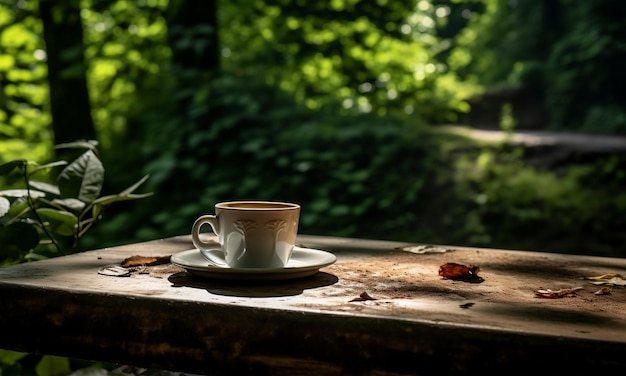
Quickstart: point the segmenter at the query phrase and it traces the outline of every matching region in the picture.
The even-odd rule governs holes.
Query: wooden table
[[[315,275],[297,280],[242,283],[195,277],[170,264],[151,266],[122,278],[98,274],[106,265],[117,265],[130,256],[168,256],[193,247],[188,235],[168,239],[96,250],[59,258],[0,268],[0,296],[2,300],[0,348],[203,374],[312,374],[321,375],[370,374],[481,374],[494,372],[515,373],[555,370],[562,374],[589,371],[599,375],[626,371],[626,288],[616,278],[613,285],[595,285],[588,278],[612,274],[626,275],[626,259],[579,256],[505,250],[423,245],[394,242],[312,236],[299,236],[300,246],[331,251],[338,260]],[[449,262],[480,267],[482,282],[445,279],[438,274],[440,266]],[[583,287],[558,299],[537,297],[537,291],[576,288]],[[609,293],[595,295],[603,287],[609,287]],[[609,282],[606,276],[596,282]]]

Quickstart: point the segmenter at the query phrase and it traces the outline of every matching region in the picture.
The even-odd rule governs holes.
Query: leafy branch
[[[22,159],[13,161],[0,165],[0,176],[7,176],[18,170],[25,188],[0,190],[0,260],[7,260],[17,262],[32,258],[43,258],[56,254],[61,255],[79,250],[79,241],[90,228],[101,219],[103,210],[116,202],[134,200],[150,196],[151,193],[138,194],[134,193],[149,177],[144,177],[118,194],[100,196],[104,180],[104,168],[99,158],[95,141],[79,141],[71,143],[57,145],[57,149],[84,149],[83,153],[70,163],[61,160],[42,165]],[[35,179],[35,175],[54,170],[63,167],[54,180],[54,183]]]

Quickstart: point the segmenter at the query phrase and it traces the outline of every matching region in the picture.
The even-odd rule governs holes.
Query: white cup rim
[[[224,210],[235,210],[258,211],[275,211],[299,209],[301,206],[295,203],[276,201],[254,200],[243,200],[241,201],[228,201],[217,203],[214,207]]]

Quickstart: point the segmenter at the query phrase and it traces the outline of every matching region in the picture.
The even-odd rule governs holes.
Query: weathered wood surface
[[[129,277],[114,277],[97,274],[103,266],[117,264],[129,256],[165,256],[193,248],[188,235],[175,238],[105,249],[0,269],[1,325],[0,348],[43,353],[204,374],[248,373],[261,374],[441,374],[552,370],[578,372],[587,369],[597,372],[626,370],[626,286],[611,286],[609,295],[594,295],[601,288],[582,278],[610,274],[626,275],[626,259],[563,255],[529,252],[455,247],[435,247],[428,250],[447,252],[418,254],[415,244],[300,235],[299,244],[336,253],[338,261],[314,276],[292,281],[242,283],[196,278],[170,265],[149,267],[144,274],[136,272]],[[479,266],[482,284],[448,280],[438,276],[439,267],[447,262]],[[572,296],[554,299],[536,298],[535,290],[583,287]],[[374,300],[359,299],[364,292]]]

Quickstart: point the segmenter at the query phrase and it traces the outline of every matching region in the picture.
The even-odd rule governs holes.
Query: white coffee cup
[[[194,246],[202,250],[215,250],[216,244],[212,242],[206,242],[200,239],[201,227],[205,224],[209,224],[216,235],[227,265],[233,268],[281,268],[285,267],[292,254],[297,234],[300,212],[300,205],[292,203],[265,201],[232,201],[215,204],[215,215],[202,215],[194,222],[191,233]]]

